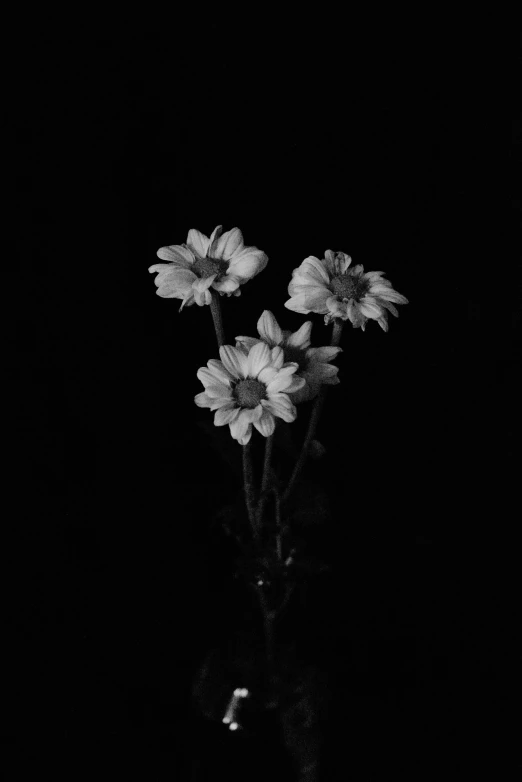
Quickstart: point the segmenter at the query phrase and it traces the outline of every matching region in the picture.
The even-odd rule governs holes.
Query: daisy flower
[[[390,282],[382,277],[385,272],[375,271],[364,273],[364,268],[361,264],[349,269],[352,258],[344,253],[328,250],[325,254],[325,259],[321,261],[312,255],[306,258],[298,268],[294,269],[288,291],[290,298],[284,306],[293,311],[305,314],[313,312],[325,315],[325,325],[337,318],[350,321],[355,328],[361,327],[364,332],[367,319],[376,320],[384,331],[388,330],[388,311],[397,317],[398,312],[394,304],[407,304],[408,299],[394,290]]]
[[[304,379],[292,377],[298,368],[297,362],[284,364],[283,350],[279,347],[270,348],[265,342],[259,342],[250,348],[248,352],[226,345],[220,347],[220,360],[211,360],[197,372],[197,377],[204,385],[205,391],[196,395],[194,401],[200,407],[208,407],[215,411],[214,424],[218,426],[229,424],[231,436],[244,446],[250,441],[253,425],[266,438],[274,432],[276,416],[287,422],[294,422],[297,410],[287,394],[304,386]]]
[[[264,252],[254,247],[244,247],[242,232],[236,227],[222,234],[222,226],[217,226],[209,238],[194,228],[190,230],[185,244],[162,247],[157,252],[157,256],[167,263],[158,263],[149,267],[149,273],[157,272],[155,283],[158,288],[157,293],[160,297],[182,299],[180,310],[195,303],[199,306],[209,305],[211,301],[210,286],[221,294],[239,296],[241,292],[239,286],[247,282],[265,268],[268,258]]]
[[[328,346],[312,348],[310,337],[312,322],[307,320],[294,334],[288,330],[281,330],[273,314],[266,309],[258,320],[257,327],[260,339],[242,336],[236,336],[236,347],[247,351],[262,340],[272,348],[279,346],[283,348],[285,362],[297,362],[299,376],[305,380],[303,387],[291,393],[290,397],[295,404],[313,399],[317,396],[322,384],[336,385],[340,383],[337,374],[339,368],[328,363],[342,351],[341,347]]]

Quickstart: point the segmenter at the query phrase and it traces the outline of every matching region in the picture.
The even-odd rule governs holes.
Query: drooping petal
[[[255,428],[259,431],[261,435],[265,437],[269,437],[273,433],[275,429],[275,420],[273,415],[268,409],[264,409],[261,417],[256,421],[254,423]]]
[[[235,292],[239,286],[240,282],[239,278],[233,275],[226,274],[220,281],[214,281],[212,287],[220,292],[229,294]]]
[[[280,345],[283,339],[283,334],[274,316],[271,311],[265,310],[262,314],[257,323],[258,334],[271,346]]]
[[[160,248],[156,253],[159,258],[181,268],[189,268],[195,261],[194,255],[188,247],[180,245],[172,245]]]
[[[305,321],[299,329],[288,337],[286,341],[286,346],[304,349],[308,348],[310,344],[310,340],[312,325],[312,321]]]
[[[361,314],[368,318],[373,319],[377,319],[382,316],[382,309],[375,301],[368,297],[365,297],[359,305],[359,307]]]
[[[393,302],[399,304],[405,304],[409,303],[407,298],[396,291],[392,289],[390,289],[384,292],[382,291],[377,292],[379,297]],[[373,290],[371,293],[373,294]]]
[[[221,361],[227,370],[234,378],[243,379],[247,377],[247,356],[241,351],[230,345],[224,345],[219,348]]]
[[[247,373],[249,377],[256,378],[263,369],[270,364],[271,358],[271,352],[269,346],[264,341],[260,341],[250,349],[248,356]]]
[[[243,415],[245,409],[241,409],[240,413],[230,424],[230,429],[232,437],[235,439],[243,438],[246,434],[248,429],[251,427],[251,423],[248,421],[248,417]]]
[[[222,426],[228,424],[232,422],[237,418],[240,413],[240,407],[232,407],[234,408],[224,409],[223,408],[216,410],[214,418],[214,424],[217,426]]]
[[[390,302],[386,300],[381,297],[380,296],[377,300],[380,305],[392,313],[395,317],[399,317],[399,313],[395,306]]]
[[[222,235],[212,243],[209,252],[209,256],[217,259],[230,260],[236,253],[240,253],[244,247],[244,243],[242,233],[239,228],[233,228]]]
[[[370,285],[369,292],[372,295],[388,294],[392,292],[392,288],[391,284],[386,285],[384,280],[379,280],[378,282]]]
[[[187,242],[188,247],[198,258],[205,258],[210,244],[210,238],[196,229],[190,229],[188,233]]]
[[[252,427],[253,426],[249,425],[248,429],[243,437],[238,438],[237,442],[242,446],[248,444],[251,438],[252,434]]]

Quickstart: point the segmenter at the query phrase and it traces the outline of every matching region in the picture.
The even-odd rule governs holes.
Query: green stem
[[[259,536],[256,522],[255,505],[255,492],[253,480],[253,473],[251,453],[251,444],[250,442],[243,446],[243,470],[244,486],[245,500],[247,508],[249,520],[254,540],[258,543]]]
[[[306,460],[310,443],[314,437],[325,399],[328,387],[328,385],[323,384],[314,405],[310,419],[308,428],[304,443],[290,479],[282,498],[283,503],[287,502],[293,488]],[[343,321],[335,319],[333,323],[331,342],[331,346],[338,346],[340,341],[343,325]]]
[[[211,300],[210,307],[217,339],[219,348],[225,344],[225,338],[221,315],[220,296],[218,292],[211,290]]]

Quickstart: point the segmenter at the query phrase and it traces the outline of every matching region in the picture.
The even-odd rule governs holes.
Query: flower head
[[[322,384],[336,385],[340,382],[337,376],[338,368],[328,363],[342,351],[341,347],[328,346],[312,348],[310,337],[312,325],[311,321],[305,322],[294,334],[288,330],[281,330],[273,314],[266,309],[258,320],[257,327],[261,339],[242,336],[236,337],[236,347],[248,351],[254,345],[262,341],[272,348],[279,346],[283,348],[285,362],[297,362],[298,367],[297,374],[305,380],[303,387],[289,394],[295,404],[313,399],[317,396]]]
[[[337,318],[350,321],[354,327],[364,330],[368,319],[376,320],[384,331],[388,330],[387,311],[398,317],[398,312],[394,304],[407,304],[408,299],[394,290],[390,282],[382,277],[384,272],[364,272],[364,268],[361,264],[349,269],[352,258],[344,253],[328,250],[325,254],[325,259],[321,261],[312,255],[306,258],[298,268],[294,269],[288,291],[291,298],[284,304],[288,309],[304,314],[312,312],[324,314],[326,324]]]
[[[252,278],[265,268],[268,261],[266,254],[255,247],[245,247],[241,231],[237,227],[222,234],[222,226],[217,226],[209,238],[195,229],[189,230],[186,244],[163,247],[157,251],[157,256],[168,263],[158,263],[149,267],[149,272],[157,272],[155,283],[158,288],[157,293],[160,297],[182,299],[180,310],[195,303],[201,306],[210,304],[211,300],[210,286],[221,294],[240,296],[240,286]]]
[[[266,438],[274,432],[276,416],[289,423],[296,419],[296,408],[287,394],[304,386],[304,379],[293,376],[298,368],[297,362],[284,364],[283,350],[279,347],[270,348],[265,342],[259,342],[246,351],[228,345],[220,346],[220,360],[211,360],[197,372],[197,377],[204,385],[205,391],[196,395],[194,401],[200,407],[208,407],[215,411],[214,424],[218,426],[229,424],[232,437],[245,446],[250,440],[252,433],[252,424]]]

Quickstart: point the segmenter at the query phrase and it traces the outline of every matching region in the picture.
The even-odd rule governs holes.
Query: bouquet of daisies
[[[304,315],[312,313],[324,316],[324,323],[332,326],[330,345],[312,346],[312,320],[306,320],[296,332],[282,329],[269,309],[260,313],[256,336],[235,336],[233,345],[226,340],[221,319],[221,298],[241,296],[241,287],[264,270],[269,260],[263,250],[244,244],[242,232],[236,227],[224,233],[219,225],[209,237],[192,228],[184,244],[162,247],[156,252],[161,262],[150,266],[160,297],[181,300],[180,312],[186,305],[210,306],[220,357],[212,357],[196,374],[204,389],[194,397],[195,405],[213,410],[215,427],[229,426],[231,440],[241,446],[243,479],[234,514],[249,527],[231,529],[229,513],[220,515],[225,532],[233,534],[241,550],[237,570],[258,595],[264,622],[267,662],[272,664],[275,656],[274,623],[287,604],[300,575],[324,569],[300,554],[298,539],[293,533],[291,521],[311,507],[319,510],[321,497],[297,482],[306,459],[321,457],[325,451],[314,437],[328,386],[339,384],[338,367],[331,363],[343,352],[340,343],[345,322],[364,331],[368,321],[376,321],[384,331],[388,331],[388,313],[399,315],[395,305],[408,303],[406,298],[395,290],[382,271],[365,272],[362,265],[352,265],[352,258],[344,252],[326,251],[323,260],[309,255],[292,273],[285,308]],[[295,449],[289,428],[297,417],[300,404],[314,401],[302,448]],[[286,443],[296,460],[290,475],[285,478],[273,468],[274,436],[283,447]],[[257,478],[253,473],[252,437],[265,438],[262,472]],[[238,728],[229,704],[223,722]],[[267,704],[277,704],[277,693],[267,691]],[[236,700],[246,697],[247,689],[235,687]]]

